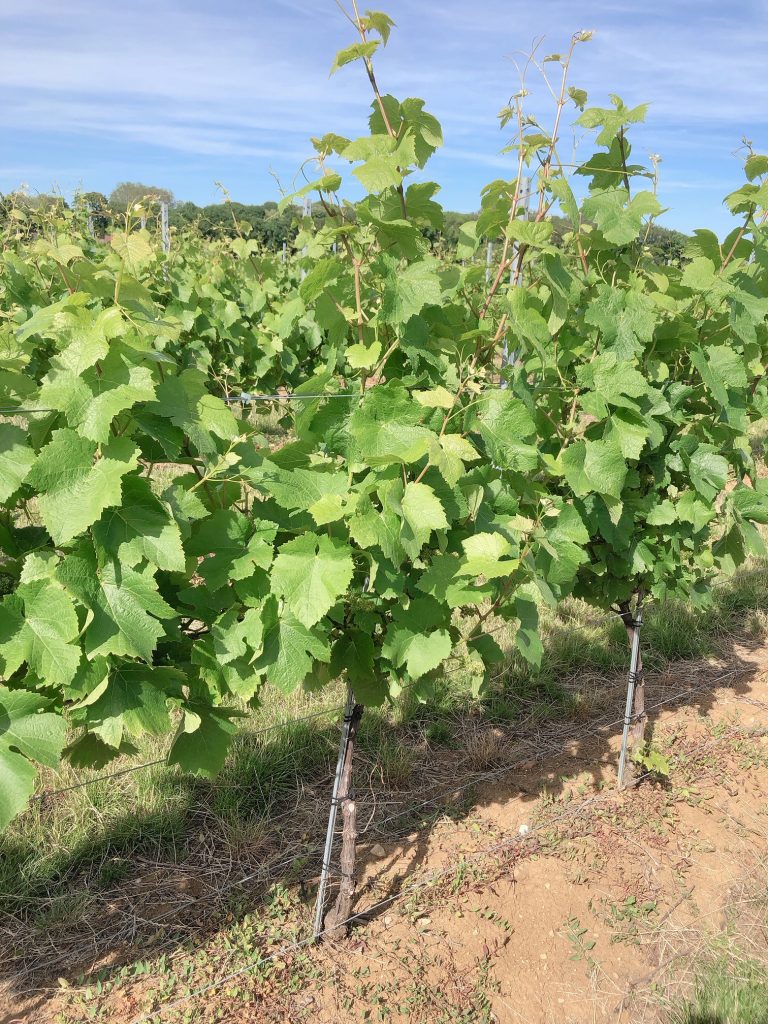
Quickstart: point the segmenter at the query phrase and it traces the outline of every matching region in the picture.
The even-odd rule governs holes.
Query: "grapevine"
[[[506,657],[490,626],[509,622],[519,652],[534,665],[542,658],[538,611],[573,594],[628,621],[639,595],[658,601],[678,596],[706,606],[713,576],[766,551],[757,526],[768,522],[768,490],[756,471],[749,426],[768,415],[768,157],[748,152],[745,183],[725,199],[739,223],[723,241],[705,229],[693,234],[681,265],[654,262],[644,241],[661,212],[655,169],[631,162],[631,130],[646,114],[615,97],[602,109],[570,82],[573,60],[590,33],[576,33],[565,54],[531,59],[525,75],[557,69],[550,126],[526,111],[527,81],[501,112],[512,173],[484,188],[479,216],[463,225],[455,253],[430,240],[443,223],[438,184],[423,179],[430,158],[443,142],[441,127],[420,98],[397,99],[380,88],[374,54],[389,41],[393,23],[383,12],[348,15],[355,37],[332,64],[343,79],[360,65],[372,97],[367,133],[353,140],[331,133],[314,140],[311,181],[281,201],[284,209],[311,195],[325,219],[300,218],[290,261],[243,238],[207,240],[183,231],[166,254],[131,206],[108,244],[92,238],[78,209],[33,216],[15,208],[4,222],[0,268],[0,573],[0,826],[22,811],[35,787],[36,765],[103,766],[150,736],[173,734],[169,762],[209,776],[221,767],[237,725],[270,686],[285,694],[345,677],[360,704],[377,707],[409,691],[426,700],[456,666],[478,694]],[[563,127],[570,115],[593,136],[597,150],[572,167],[561,160]],[[263,412],[271,412],[288,438],[279,448],[265,436]],[[501,255],[488,282],[478,254],[491,239]],[[356,204],[343,197],[350,174],[368,193]],[[281,395],[254,408],[238,396]],[[568,224],[555,238],[554,217]]]

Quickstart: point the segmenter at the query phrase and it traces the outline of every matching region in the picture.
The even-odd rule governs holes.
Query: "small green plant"
[[[596,947],[596,939],[587,937],[589,929],[582,925],[579,917],[573,916],[568,919],[566,936],[573,949],[570,959],[576,961],[586,960],[591,967],[596,963],[590,953]]]
[[[632,759],[644,772],[657,779],[668,779],[670,775],[670,764],[668,759],[650,740],[646,740],[639,749],[633,752]]]

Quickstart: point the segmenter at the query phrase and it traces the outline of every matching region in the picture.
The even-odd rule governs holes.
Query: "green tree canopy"
[[[113,209],[120,210],[124,209],[130,204],[149,198],[170,203],[174,201],[173,193],[167,189],[152,185],[148,185],[137,182],[120,182],[109,195],[109,204]]]

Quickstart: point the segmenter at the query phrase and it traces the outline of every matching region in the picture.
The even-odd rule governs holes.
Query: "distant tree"
[[[227,202],[200,207],[190,201],[175,204],[171,211],[170,222],[175,227],[189,227],[193,225],[207,238],[243,236],[257,241],[266,248],[275,251],[281,248],[283,241],[292,241],[296,234],[295,220],[300,216],[300,211],[289,208],[279,213],[276,202],[255,205]],[[312,215],[319,226],[324,218],[319,207]]]
[[[95,235],[102,236],[108,232],[111,224],[111,215],[107,198],[104,194],[97,192],[85,192],[78,197],[88,214]]]
[[[164,201],[170,204],[174,201],[173,194],[170,190],[155,186],[136,182],[123,182],[118,184],[109,196],[109,206],[115,211],[124,211],[132,203],[140,202],[146,198],[150,198],[159,201]]]
[[[669,265],[680,265],[684,257],[684,252],[688,237],[677,230],[666,228],[660,225],[652,224],[648,232],[645,242],[655,263]]]
[[[69,208],[68,204],[62,196],[44,193],[30,194],[23,191],[15,192],[8,196],[18,208],[43,213],[54,210],[64,210]]]

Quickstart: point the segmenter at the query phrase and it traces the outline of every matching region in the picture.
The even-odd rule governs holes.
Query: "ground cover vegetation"
[[[24,810],[40,765],[104,766],[150,736],[173,735],[168,762],[205,777],[220,770],[239,721],[276,692],[285,696],[347,679],[361,705],[434,698],[450,673],[482,696],[506,656],[493,633],[510,627],[517,656],[535,666],[543,655],[539,615],[574,596],[631,624],[640,600],[712,603],[712,578],[766,552],[757,526],[768,521],[768,494],[750,446],[750,427],[768,414],[765,368],[768,343],[768,157],[746,150],[744,183],[725,198],[737,224],[724,240],[703,228],[689,239],[682,257],[660,261],[648,243],[660,213],[655,170],[632,161],[631,131],[646,113],[614,96],[598,107],[570,79],[572,59],[590,35],[577,32],[564,53],[530,57],[520,89],[500,113],[511,173],[484,188],[479,216],[462,224],[453,252],[429,238],[445,224],[436,183],[424,180],[427,161],[444,140],[423,99],[395,98],[378,86],[374,54],[389,41],[393,22],[383,13],[352,9],[350,45],[336,55],[333,71],[364,74],[373,95],[367,132],[354,140],[330,133],[314,141],[304,185],[279,203],[279,215],[309,196],[324,216],[299,218],[290,260],[264,246],[233,216],[233,237],[178,231],[168,254],[141,224],[149,206],[129,198],[107,244],[87,229],[87,207],[8,205],[3,223],[0,287],[0,536],[3,597],[0,606],[0,824]],[[562,134],[570,116],[597,147],[570,165],[561,160]],[[551,123],[543,124],[525,108],[533,75],[541,75],[552,96]],[[350,173],[369,194],[354,205],[343,197]],[[501,239],[488,281],[483,255],[487,239]],[[635,748],[643,743],[642,690],[638,691]],[[251,403],[253,393],[283,397]]]

